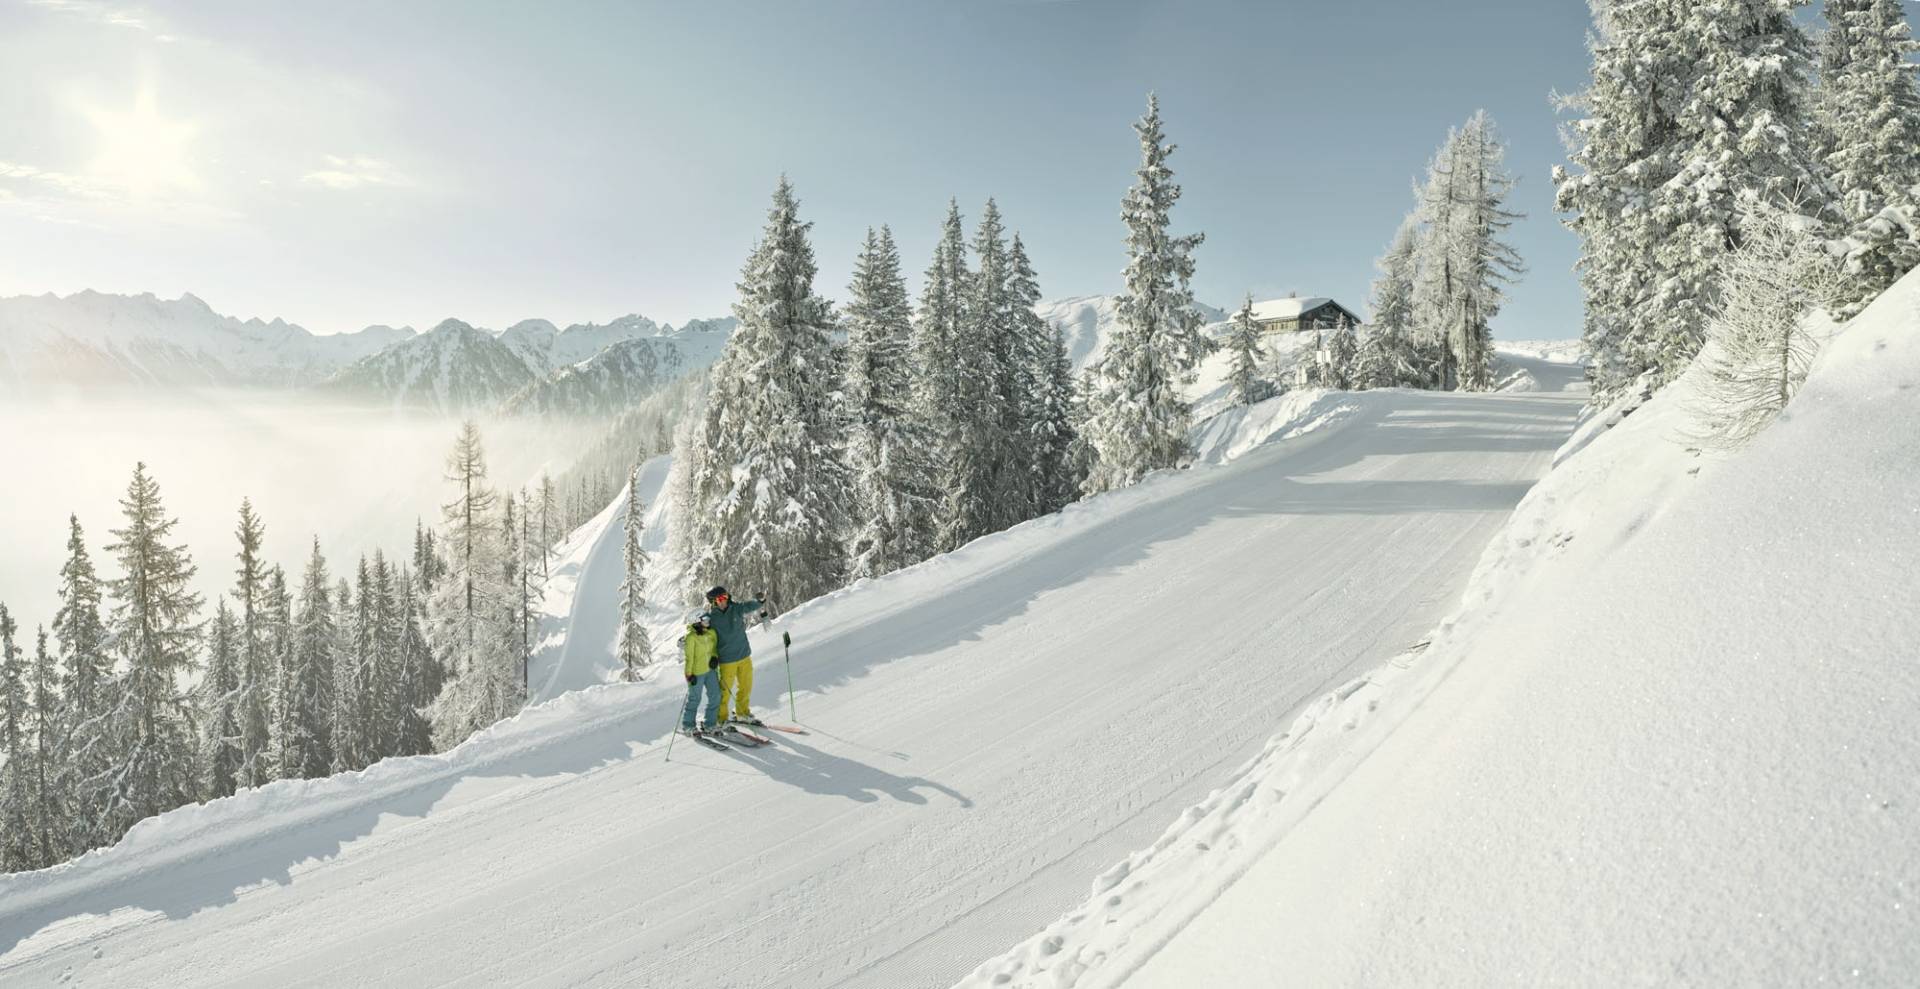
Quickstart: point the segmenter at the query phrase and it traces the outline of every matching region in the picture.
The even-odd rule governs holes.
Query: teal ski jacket
[[[747,632],[747,623],[763,606],[763,602],[756,600],[730,600],[727,608],[710,607],[706,613],[707,621],[719,637],[714,663],[720,665],[736,662],[751,657],[751,647]]]

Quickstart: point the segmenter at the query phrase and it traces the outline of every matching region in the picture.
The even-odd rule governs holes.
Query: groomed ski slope
[[[1745,449],[1698,450],[1692,374],[1635,409],[1624,405],[1586,421],[1483,556],[1461,607],[1422,653],[1397,658],[1321,698],[1252,763],[1096,880],[1082,903],[963,981],[961,989],[1183,989],[1198,986],[1915,986],[1920,980],[1920,588],[1920,271],[1911,274],[1831,339],[1787,411]]]
[[[1472,563],[1571,429],[1581,396],[1377,392],[1298,410],[1321,428],[1247,450],[1230,463],[1160,477],[796,609],[756,637],[761,711],[786,721],[778,631],[792,631],[799,720],[814,731],[753,753],[718,753],[683,743],[663,758],[681,691],[666,679],[569,692],[440,756],[388,761],[359,774],[275,786],[143,823],[116,848],[49,871],[0,879],[0,983],[11,985],[331,985],[946,986],[1083,899],[1090,881],[1218,784],[1306,703],[1407,647],[1455,604]]]

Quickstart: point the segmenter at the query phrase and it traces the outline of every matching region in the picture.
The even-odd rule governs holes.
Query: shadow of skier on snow
[[[873,803],[886,796],[903,803],[926,805],[930,800],[919,791],[923,789],[944,795],[964,809],[973,807],[973,801],[956,790],[923,777],[900,776],[868,764],[837,756],[788,737],[769,745],[747,750],[747,754],[758,759],[770,778],[820,795],[845,797],[857,802]]]

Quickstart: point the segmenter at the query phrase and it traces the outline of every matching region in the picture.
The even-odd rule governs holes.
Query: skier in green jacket
[[[722,724],[730,721],[753,725],[765,724],[750,713],[750,696],[753,683],[753,667],[747,625],[750,618],[764,609],[764,601],[757,599],[734,602],[724,586],[716,586],[705,594],[711,608],[702,616],[719,637],[715,661],[718,671],[721,701],[720,718]]]
[[[717,650],[717,636],[708,624],[706,614],[695,616],[683,639],[684,672],[689,688],[681,721],[681,732],[690,735],[711,732],[719,728],[720,693],[717,674],[710,664]],[[695,716],[703,691],[706,702],[705,723],[696,728]]]

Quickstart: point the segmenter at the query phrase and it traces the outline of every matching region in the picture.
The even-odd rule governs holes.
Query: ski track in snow
[[[758,635],[756,706],[768,718],[788,720],[777,630],[792,630],[799,719],[813,731],[752,752],[665,745],[682,696],[675,682],[599,685],[527,711],[446,756],[384,762],[361,777],[276,786],[235,799],[253,811],[223,832],[220,803],[151,822],[114,850],[0,884],[0,982],[9,985],[339,985],[946,986],[1083,900],[1092,878],[1156,837],[1310,702],[1407,647],[1453,606],[1477,556],[1573,426],[1581,396],[1388,392],[1341,404],[1335,427],[1251,450],[1230,464],[1162,476],[798,608]],[[587,676],[570,656],[537,681],[541,697]],[[580,566],[596,589],[600,580],[609,522]],[[576,632],[605,616],[584,602],[570,616]]]

